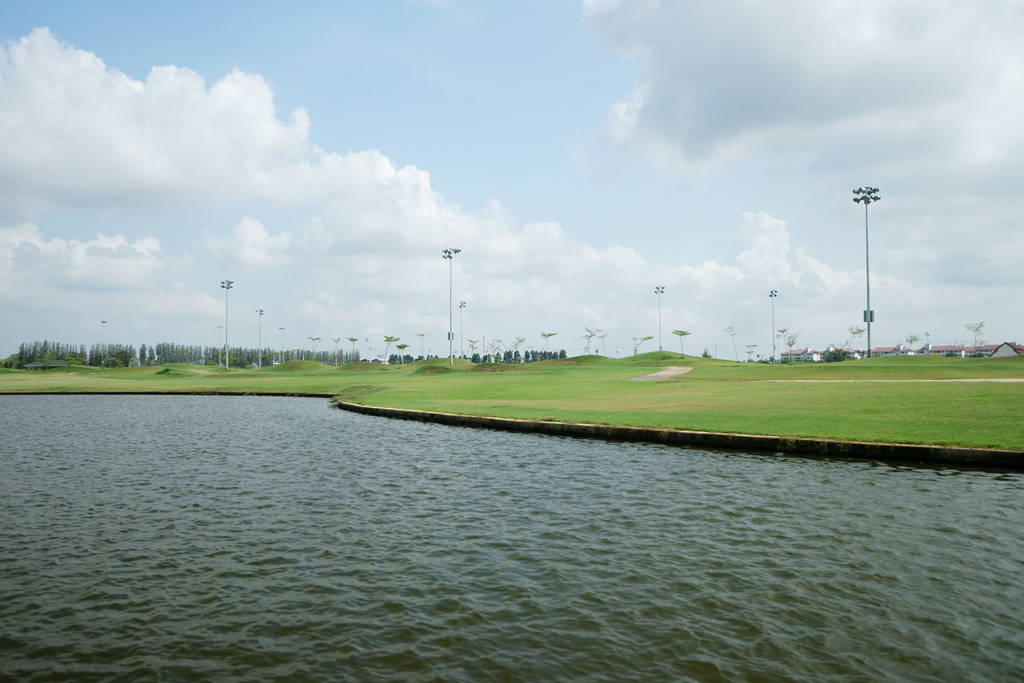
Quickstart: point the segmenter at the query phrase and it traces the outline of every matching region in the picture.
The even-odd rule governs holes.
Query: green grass
[[[621,359],[591,356],[518,366],[500,365],[477,366],[461,361],[451,370],[444,359],[399,366],[353,363],[335,367],[302,360],[259,370],[222,370],[185,365],[123,369],[71,368],[64,370],[0,372],[0,392],[168,392],[293,393],[337,395],[351,401],[382,406],[508,417],[839,439],[972,446],[1024,450],[1024,421],[1021,416],[1024,383],[921,381],[941,379],[1024,378],[1024,357],[1001,359],[950,359],[927,357],[881,358],[830,364],[799,364],[773,366],[704,359],[662,351]],[[628,382],[629,378],[651,373],[667,365],[690,365],[692,372],[665,382]],[[765,380],[820,380],[816,382],[782,382]]]

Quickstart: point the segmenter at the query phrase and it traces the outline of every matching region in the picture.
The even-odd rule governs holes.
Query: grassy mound
[[[272,372],[304,372],[329,369],[328,367],[316,361],[304,360],[290,360],[276,366],[272,366],[268,368],[264,368],[265,371]]]

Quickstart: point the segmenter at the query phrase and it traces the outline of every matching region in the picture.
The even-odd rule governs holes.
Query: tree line
[[[30,363],[54,360],[64,360],[70,364],[98,367],[115,367],[144,366],[175,363],[189,363],[215,366],[224,364],[224,348],[199,345],[187,345],[164,342],[150,345],[94,344],[90,346],[43,340],[19,344],[18,351],[0,362],[3,367],[20,368]],[[326,364],[336,364],[361,360],[358,351],[329,350],[317,351],[298,349],[278,351],[245,347],[229,347],[227,351],[228,367],[248,367],[254,365],[270,365],[275,362],[286,362],[292,360],[313,360]]]

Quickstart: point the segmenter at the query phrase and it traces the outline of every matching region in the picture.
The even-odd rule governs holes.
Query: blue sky
[[[138,344],[167,340],[207,344],[223,310],[217,281],[234,278],[240,342],[253,335],[242,311],[263,307],[270,326],[287,325],[295,346],[308,336],[412,336],[422,331],[442,347],[447,323],[447,281],[439,249],[459,245],[456,298],[471,301],[466,336],[538,341],[540,330],[556,330],[564,347],[579,353],[583,327],[608,329],[609,353],[631,349],[631,338],[656,333],[655,284],[666,284],[663,329],[689,329],[692,347],[732,355],[728,325],[761,355],[771,347],[766,291],[779,288],[779,325],[801,330],[800,346],[842,343],[863,309],[863,214],[850,201],[853,186],[881,186],[884,200],[871,210],[876,346],[929,332],[933,341],[965,341],[964,323],[985,320],[991,341],[1024,337],[1020,314],[1022,123],[1017,111],[1024,92],[1019,3],[891,3],[791,2],[782,13],[770,3],[562,2],[395,2],[368,3],[50,3],[6,2],[0,9],[0,134],[16,143],[0,152],[0,319],[0,354],[37,337],[89,343],[102,317],[112,340]]]

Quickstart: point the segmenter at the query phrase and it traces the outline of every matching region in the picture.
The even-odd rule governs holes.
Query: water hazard
[[[1019,679],[1024,671],[1024,475],[813,460],[453,428],[343,413],[316,399],[193,397],[0,397],[0,678],[272,679],[642,679]]]

